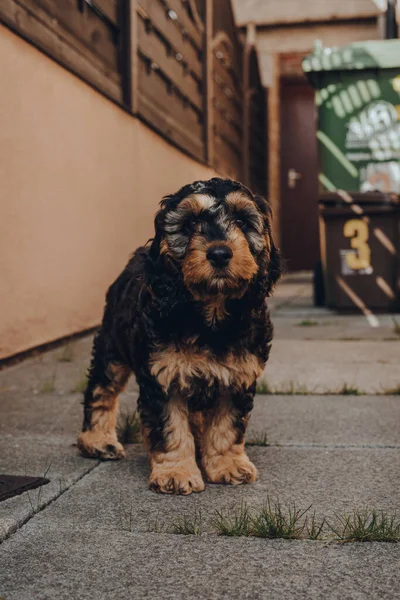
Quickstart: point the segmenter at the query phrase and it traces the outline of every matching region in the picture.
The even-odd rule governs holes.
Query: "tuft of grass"
[[[34,494],[32,490],[27,490],[28,501],[30,505],[31,509],[33,515],[40,511],[41,507],[41,501],[43,485],[40,485],[37,491],[36,498],[34,498]],[[46,479],[52,465],[52,461],[51,460],[45,469],[42,477]],[[35,499],[35,504],[34,502]]]
[[[296,384],[292,381],[289,382],[289,384],[274,388],[270,387],[268,383],[264,380],[257,382],[256,393],[263,395],[309,395],[313,394],[315,390],[313,390],[304,385],[300,385]]]
[[[56,375],[54,374],[50,376],[50,377],[43,381],[42,385],[39,391],[42,393],[50,393],[54,392],[55,388],[55,385]]]
[[[72,389],[71,391],[75,393],[84,393],[86,390],[88,383],[88,378],[86,374],[81,377],[81,378]]]
[[[284,505],[278,500],[272,500],[267,496],[265,504],[259,508],[250,510],[245,502],[226,510],[216,511],[211,523],[216,534],[235,538],[242,536],[270,539],[303,540],[321,540],[331,542],[387,542],[396,543],[400,542],[400,519],[395,512],[390,514],[382,510],[369,509],[363,510],[355,510],[351,513],[335,514],[335,524],[331,524],[326,517],[318,518],[315,512],[310,513],[312,505],[305,508],[298,508],[294,502]],[[185,514],[168,525],[157,516],[154,520],[148,522],[147,531],[157,533],[169,533],[183,535],[203,535],[203,521],[201,511],[196,509],[193,515]],[[132,531],[132,506],[131,511],[125,516],[123,529]]]
[[[278,395],[309,395],[313,394],[315,390],[310,389],[305,385],[298,385],[291,381],[290,381],[288,386],[283,386],[282,388],[278,388],[273,392]]]
[[[400,324],[396,318],[394,317],[392,317],[393,325],[393,331],[396,335],[400,337]]]
[[[248,536],[250,533],[250,528],[251,518],[248,507],[245,503],[242,503],[230,511],[216,511],[216,514],[212,522],[219,535],[232,537],[241,536]]]
[[[397,385],[397,386],[386,388],[383,389],[381,393],[383,395],[387,395],[400,396],[400,384]]]
[[[319,322],[312,320],[311,320],[306,319],[301,321],[296,325],[299,327],[309,327],[318,326],[319,324]]]
[[[345,382],[342,387],[336,392],[336,395],[343,395],[347,396],[348,395],[355,396],[359,396],[364,394],[364,392],[363,392],[356,387],[349,385]]]
[[[133,531],[133,501],[131,501],[129,509],[125,509],[122,503],[122,495],[120,495],[120,503],[118,515],[119,519],[120,529],[127,532],[132,533]]]
[[[130,413],[121,413],[118,423],[117,428],[117,432],[118,440],[123,444],[132,444],[141,442],[140,427],[140,420],[137,411]]]
[[[396,512],[389,514],[383,511],[372,510],[354,511],[351,513],[344,513],[341,515],[336,514],[335,516],[339,524],[334,526],[328,522],[329,527],[335,535],[338,540],[344,542],[387,542],[396,543],[400,542],[400,521],[397,517]]]
[[[166,523],[160,519],[159,515],[158,514],[155,518],[151,519],[148,521],[146,531],[149,533],[165,533],[167,528]]]
[[[256,392],[257,394],[268,395],[273,393],[270,387],[266,381],[263,380],[258,382],[256,388]]]
[[[249,439],[246,439],[246,446],[257,446],[266,447],[270,445],[268,438],[267,432],[264,430],[260,430],[262,431],[254,431],[249,434]]]
[[[66,362],[68,363],[73,361],[74,357],[74,346],[73,344],[69,342],[62,349],[58,357],[58,361],[61,362]]]
[[[195,510],[193,516],[185,514],[178,518],[179,519],[171,524],[171,533],[179,535],[194,535],[198,536],[202,534],[203,528],[202,515],[200,510]]]
[[[304,517],[311,508],[311,504],[307,509],[299,509],[294,502],[284,508],[278,500],[273,501],[267,496],[267,501],[256,516],[251,519],[251,534],[257,537],[267,538],[272,539],[276,538],[285,539],[300,539],[304,537],[304,532],[306,529],[306,521]]]
[[[305,523],[305,529],[307,534],[307,538],[314,541],[322,539],[323,534],[325,530],[326,522],[326,517],[319,521],[318,520],[314,511],[310,516],[307,515]]]
[[[364,338],[358,337],[352,337],[348,336],[350,337],[343,337],[333,338],[329,338],[329,341],[345,341],[343,342],[352,341],[360,341]]]
[[[298,395],[300,396],[305,395],[309,396],[314,395],[324,395],[337,396],[341,395],[348,396],[358,396],[367,395],[367,392],[364,391],[351,384],[345,383],[340,388],[332,389],[321,389],[316,387],[311,388],[306,385],[296,383],[292,381],[277,387],[271,387],[265,380],[258,382],[256,390],[258,394],[274,395],[293,396]],[[387,388],[378,393],[389,395],[400,395],[400,384],[392,388]]]

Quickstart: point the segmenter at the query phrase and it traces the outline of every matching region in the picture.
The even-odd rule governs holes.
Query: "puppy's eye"
[[[245,224],[243,220],[241,219],[235,219],[235,223],[238,227],[243,228]]]
[[[196,220],[195,217],[189,217],[189,218],[185,220],[184,226],[183,229],[188,232],[192,232],[195,228],[196,224]]]

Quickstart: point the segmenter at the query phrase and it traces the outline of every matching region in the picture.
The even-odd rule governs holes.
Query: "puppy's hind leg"
[[[82,431],[79,435],[77,445],[82,454],[89,457],[107,460],[116,460],[125,457],[123,446],[118,442],[116,428],[119,405],[118,396],[123,390],[129,378],[131,371],[128,367],[114,360],[111,355],[106,352],[100,332],[95,341],[92,361],[89,373],[89,379],[84,398],[84,419]]]

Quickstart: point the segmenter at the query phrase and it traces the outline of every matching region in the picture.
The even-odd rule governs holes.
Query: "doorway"
[[[283,79],[281,90],[281,248],[289,271],[313,270],[319,258],[318,205],[318,159],[316,133],[316,110],[313,90],[305,81],[298,79]]]

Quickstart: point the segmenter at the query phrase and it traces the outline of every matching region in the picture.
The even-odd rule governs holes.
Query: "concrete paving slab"
[[[317,393],[336,392],[346,385],[370,394],[375,394],[400,386],[400,341],[385,342],[369,341],[350,341],[346,342],[317,340],[286,340],[274,339],[270,356],[263,376],[273,390],[281,391],[293,387],[294,389],[305,388],[311,393]]]
[[[6,368],[0,372],[0,395],[1,399],[11,392],[16,392],[22,395],[27,393],[40,394],[43,388],[53,384],[57,394],[70,394],[85,374],[90,361],[91,350],[93,335],[89,335],[79,339],[75,340],[59,348],[35,355],[19,363]]]
[[[97,465],[97,461],[93,461],[79,457],[75,447],[63,437],[51,436],[39,436],[29,435],[23,436],[3,435],[0,444],[0,472],[15,475],[45,476],[51,481],[47,485],[14,497],[0,503],[0,542],[11,534],[35,513],[51,502]]]
[[[322,314],[314,309],[307,314],[300,317],[287,312],[283,314],[279,312],[272,315],[274,327],[275,339],[282,340],[319,340],[348,342],[353,341],[372,340],[384,342],[400,342],[400,336],[393,320],[393,315],[378,315],[379,326],[371,327],[363,315],[352,315]],[[400,323],[400,314],[396,322]]]
[[[267,431],[269,442],[284,445],[326,445],[378,447],[400,447],[400,396],[376,397],[364,396],[282,396],[257,395],[249,427],[248,437],[250,440],[254,432]]]
[[[75,597],[84,600],[186,600],[190,598],[198,600],[320,600],[365,599],[396,600],[400,586],[400,545],[388,544],[367,544],[327,545],[314,542],[271,541],[256,539],[183,536],[171,535],[117,533],[111,537],[108,532],[100,530],[89,531],[83,536],[81,532],[71,529],[59,534],[54,530],[48,533],[37,520],[33,520],[0,548],[0,592],[8,600],[70,600]]]
[[[20,395],[16,393],[2,399],[0,407],[0,433],[7,435],[57,435],[64,435],[74,440],[81,427],[83,417],[82,394],[71,394],[61,396],[55,393],[51,393],[35,395],[29,394]],[[134,410],[136,406],[137,394],[133,389],[128,389],[121,397],[121,411]]]

